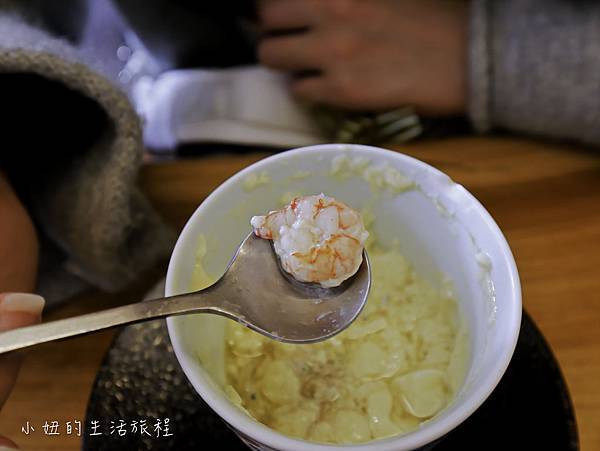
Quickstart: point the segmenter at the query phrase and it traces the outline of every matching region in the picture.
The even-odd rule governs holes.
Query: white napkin
[[[320,143],[327,141],[312,118],[289,93],[287,76],[261,67],[240,67],[231,69],[209,70],[200,69],[167,71],[157,77],[143,76],[136,81],[131,91],[133,101],[144,122],[144,138],[146,146],[155,150],[169,151],[179,144],[213,142],[271,146],[287,148]]]

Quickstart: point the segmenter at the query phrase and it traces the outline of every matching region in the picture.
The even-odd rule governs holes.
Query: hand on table
[[[18,293],[4,293],[0,295],[0,333],[4,331],[38,323],[41,321],[41,313],[44,306],[44,299],[40,296],[32,294]],[[0,409],[4,404],[16,380],[20,364],[20,355],[12,353],[0,356]],[[0,436],[0,450],[4,447],[11,448],[18,448],[10,439]]]
[[[421,113],[438,115],[461,113],[465,111],[467,31],[467,2],[459,0],[260,0],[259,5],[259,17],[262,29],[267,33],[278,32],[263,39],[259,47],[259,61],[269,67],[298,74],[309,73],[315,74],[299,78],[292,83],[292,90],[298,97],[311,101],[349,109],[382,110],[411,104]]]

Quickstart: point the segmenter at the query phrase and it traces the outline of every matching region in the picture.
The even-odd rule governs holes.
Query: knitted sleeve
[[[169,254],[174,238],[173,233],[166,227],[136,186],[137,173],[142,162],[143,152],[139,119],[124,93],[102,74],[98,64],[67,40],[54,37],[37,24],[34,15],[25,15],[12,3],[0,0],[0,89],[10,81],[21,89],[5,95],[12,96],[12,104],[32,111],[27,117],[38,117],[40,110],[46,112],[48,121],[38,118],[38,122],[51,122],[51,115],[63,115],[71,121],[85,111],[96,111],[80,121],[66,124],[65,134],[87,120],[96,121],[96,132],[93,141],[84,143],[86,147],[65,152],[60,139],[49,140],[47,146],[36,150],[22,148],[27,138],[13,143],[0,142],[0,154],[12,153],[15,157],[3,159],[22,163],[11,168],[11,179],[26,192],[31,213],[42,232],[62,254],[61,269],[107,291],[120,289]],[[49,97],[40,92],[40,79],[63,88],[70,95]],[[46,133],[51,136],[54,131],[35,122],[15,125],[26,133]],[[75,104],[89,108],[64,114],[66,98],[80,96],[83,101]],[[34,167],[44,160],[46,166],[33,177]],[[19,115],[9,111],[2,111],[9,122]],[[50,297],[60,297],[60,290],[54,288]],[[27,76],[39,82],[27,85]],[[11,101],[0,104],[0,110],[4,109]],[[26,159],[17,157],[25,152],[29,153]],[[55,105],[42,104],[50,99]]]
[[[469,102],[469,114],[476,129],[482,132],[495,128],[573,140],[600,145],[600,3],[587,0],[574,1],[564,0],[472,0],[470,21]]]

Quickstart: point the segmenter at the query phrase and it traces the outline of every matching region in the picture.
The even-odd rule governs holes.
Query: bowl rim
[[[480,407],[495,388],[507,369],[515,349],[520,329],[522,308],[521,287],[516,263],[507,241],[499,227],[485,208],[468,190],[464,189],[462,195],[467,196],[469,203],[481,218],[489,234],[493,236],[501,251],[501,264],[507,268],[509,288],[503,307],[509,310],[507,317],[505,346],[497,357],[494,364],[477,385],[461,403],[456,405],[452,414],[433,423],[428,424],[406,434],[359,444],[337,445],[322,444],[289,437],[270,428],[251,418],[215,389],[208,377],[195,371],[184,349],[183,341],[179,336],[178,326],[172,317],[167,318],[168,332],[177,360],[195,390],[204,400],[224,421],[244,435],[269,447],[287,451],[329,451],[342,448],[347,451],[389,451],[391,446],[398,451],[415,449],[437,440],[458,426]],[[297,148],[272,155],[258,161],[241,170],[220,184],[196,209],[183,228],[172,253],[167,272],[165,292],[167,296],[175,294],[174,284],[182,250],[186,238],[208,204],[218,200],[219,196],[232,185],[241,183],[251,173],[265,169],[274,163],[292,158],[307,152],[327,152],[338,153],[352,149],[369,152],[390,159],[402,160],[412,166],[450,181],[445,173],[420,160],[396,151],[369,146],[352,144],[321,144]]]

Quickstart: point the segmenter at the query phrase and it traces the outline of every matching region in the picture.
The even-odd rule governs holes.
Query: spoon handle
[[[70,318],[63,319],[37,325],[20,328],[0,333],[0,354],[48,342],[91,333],[114,327],[181,314],[211,312],[219,314],[225,313],[218,307],[218,300],[210,286],[205,290],[169,297],[155,299],[114,308]]]

